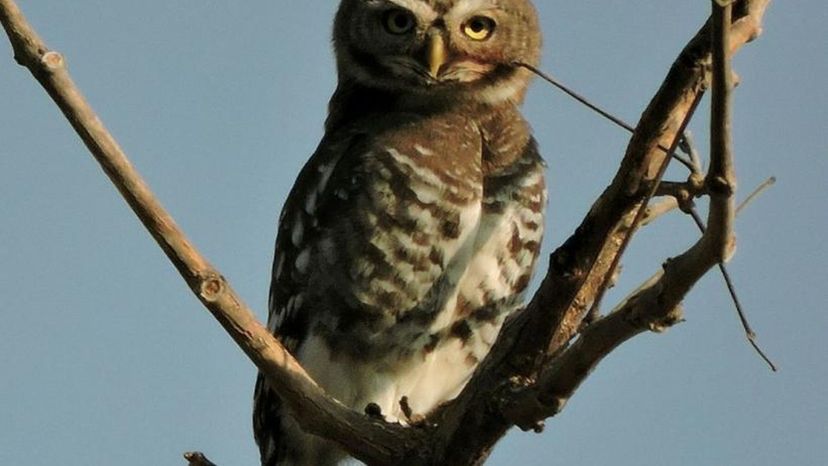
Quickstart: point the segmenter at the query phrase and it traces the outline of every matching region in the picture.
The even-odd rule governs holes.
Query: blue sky
[[[12,61],[10,48],[0,44],[0,454],[2,465],[182,464],[181,451],[201,449],[222,466],[256,464],[249,418],[255,369],[194,298],[33,79]],[[742,196],[772,174],[779,184],[738,219],[738,253],[731,265],[741,297],[764,346],[782,368],[772,375],[746,345],[719,276],[705,277],[685,304],[687,321],[663,335],[643,335],[611,354],[542,435],[514,432],[500,444],[489,464],[740,465],[826,465],[828,430],[826,314],[828,163],[828,101],[824,75],[828,75],[828,7],[822,0],[775,1],[768,13],[765,36],[739,53],[735,66],[743,81],[736,94],[735,148]],[[66,55],[73,77],[179,223],[263,319],[276,218],[296,174],[321,137],[326,103],[335,83],[329,37],[335,2],[220,1],[28,0],[20,5],[50,45]],[[634,123],[660,82],[673,58],[706,17],[709,2],[610,1],[598,3],[544,0],[538,4],[546,39],[543,67],[622,118]],[[598,193],[609,183],[628,136],[544,84],[536,83],[525,108],[549,165],[550,199],[547,252],[568,236]],[[676,214],[641,233],[625,260],[625,273],[611,301],[652,273],[663,259],[689,245],[697,235],[690,220]],[[706,103],[692,127],[704,151]]]

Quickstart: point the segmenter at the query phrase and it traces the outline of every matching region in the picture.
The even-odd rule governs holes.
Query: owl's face
[[[444,99],[462,99],[490,103],[521,100],[530,78],[529,71],[514,64],[518,62],[536,65],[540,54],[541,39],[536,12],[529,0],[342,0],[335,23],[334,35],[340,79],[352,80],[366,87],[421,96],[438,96]]]

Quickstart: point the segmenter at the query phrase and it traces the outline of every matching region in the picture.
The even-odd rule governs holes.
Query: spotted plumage
[[[407,422],[400,401],[404,396],[414,414],[423,415],[457,395],[491,347],[506,316],[520,306],[540,249],[546,198],[543,163],[519,108],[529,81],[528,72],[514,63],[536,63],[541,42],[534,10],[528,0],[342,0],[333,29],[340,82],[330,104],[325,136],[299,175],[280,216],[270,293],[268,326],[328,393],[358,411],[375,403],[388,420]],[[302,433],[295,419],[304,415],[287,411],[261,376],[255,393],[254,428],[264,465],[330,465],[346,458],[331,442]]]

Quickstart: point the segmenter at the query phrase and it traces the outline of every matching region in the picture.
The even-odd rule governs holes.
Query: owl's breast
[[[506,170],[485,176],[483,137],[474,122],[461,116],[452,115],[403,121],[383,128],[366,140],[340,164],[326,191],[334,200],[311,252],[308,286],[311,302],[324,303],[314,311],[313,330],[335,347],[335,352],[366,360],[385,360],[390,365],[429,353],[449,339],[468,340],[469,333],[485,327],[495,334],[506,313],[515,307],[528,283],[540,241],[544,198],[542,166],[532,143],[520,149],[527,153]],[[474,358],[482,357],[485,351],[474,351]]]
[[[365,345],[384,346],[381,342],[389,329],[414,318],[427,320],[437,304],[428,300],[437,299],[452,278],[445,275],[449,265],[470,239],[482,213],[483,181],[481,170],[481,138],[473,124],[460,117],[442,117],[402,122],[375,134],[351,156],[329,190],[337,199],[336,221],[330,221],[322,233],[320,258],[328,260],[317,265],[326,272],[319,278],[336,286],[338,297],[349,306],[325,325],[338,333],[344,329],[351,332]]]

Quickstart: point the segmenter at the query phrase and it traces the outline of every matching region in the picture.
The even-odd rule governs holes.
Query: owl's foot
[[[410,405],[409,400],[407,396],[403,396],[399,402],[401,410],[406,419],[408,424],[413,426],[417,426],[422,424],[425,422],[426,418],[423,414],[415,414],[412,409]]]
[[[364,408],[364,413],[368,416],[372,418],[385,421],[385,417],[382,412],[382,408],[378,404],[374,403],[370,403]]]

